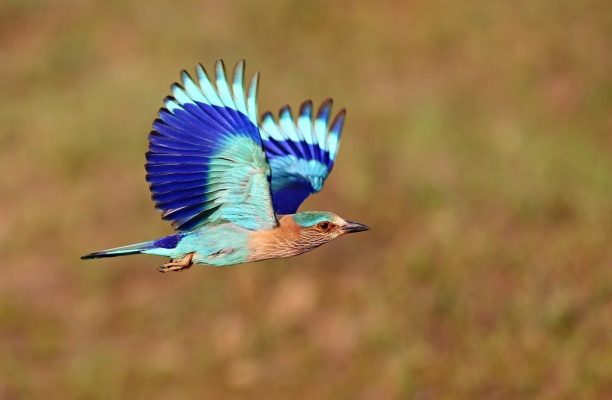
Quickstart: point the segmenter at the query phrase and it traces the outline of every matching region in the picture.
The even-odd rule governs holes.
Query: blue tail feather
[[[104,250],[90,253],[82,256],[81,259],[85,260],[87,259],[102,258],[122,256],[138,254],[142,253],[145,250],[150,249],[154,246],[153,242],[145,242]]]
[[[82,256],[81,259],[87,259],[102,258],[141,254],[147,250],[156,249],[174,249],[185,234],[177,233],[155,240],[124,246],[114,248],[91,253]]]

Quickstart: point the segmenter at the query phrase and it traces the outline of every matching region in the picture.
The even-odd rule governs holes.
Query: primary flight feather
[[[322,211],[296,212],[302,202],[311,194],[320,191],[334,164],[338,149],[346,111],[342,109],[330,123],[332,99],[324,101],[315,114],[311,100],[302,103],[296,120],[289,106],[282,107],[277,120],[267,111],[257,123],[257,90],[259,75],[254,74],[246,91],[244,87],[244,61],[239,62],[234,69],[232,80],[228,80],[223,62],[219,60],[215,65],[214,82],[201,64],[196,67],[197,81],[185,71],[181,71],[181,83],[171,85],[171,95],[165,98],[149,137],[149,150],[146,155],[146,175],[155,205],[162,213],[162,218],[171,222],[177,233],[160,239],[87,254],[84,259],[140,254],[150,254],[171,257],[171,261],[159,267],[162,272],[187,269],[194,264],[224,266],[273,258],[288,257],[306,252],[347,233],[368,230],[364,224],[347,221],[332,213]]]

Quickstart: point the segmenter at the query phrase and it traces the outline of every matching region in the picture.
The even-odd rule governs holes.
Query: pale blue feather
[[[246,104],[244,88],[244,67],[245,63],[242,59],[236,66],[234,70],[233,81],[232,85],[233,93],[234,98],[237,109],[243,114],[248,116],[247,104]]]
[[[222,61],[218,60],[215,64],[216,78],[216,83],[218,94],[221,100],[225,106],[233,109],[237,109],[237,108],[232,97],[225,73],[225,69]]]
[[[215,89],[207,75],[206,71],[202,65],[198,64],[196,68],[196,72],[198,77],[199,84],[201,91],[207,99],[209,104],[214,106],[223,107],[224,105],[217,93],[217,90]]]
[[[259,73],[257,72],[252,76],[248,91],[247,97],[248,113],[248,117],[251,122],[256,126],[258,125],[258,117],[257,98],[257,94],[259,78]]]

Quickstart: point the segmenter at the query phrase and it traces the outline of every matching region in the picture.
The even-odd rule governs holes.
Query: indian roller
[[[161,272],[185,270],[195,264],[223,266],[298,255],[309,251],[345,234],[369,230],[366,225],[345,220],[334,213],[323,211],[296,212],[300,205],[309,195],[320,191],[334,164],[337,155],[346,112],[343,108],[330,123],[332,100],[326,99],[314,114],[312,101],[308,100],[301,104],[298,117],[294,118],[290,106],[281,107],[277,121],[270,112],[264,113],[258,123],[257,96],[259,73],[254,74],[246,91],[244,85],[244,61],[237,62],[231,81],[227,78],[223,62],[219,60],[215,65],[214,85],[201,63],[196,67],[197,81],[183,69],[180,82],[170,86],[172,95],[165,98],[148,138],[149,147],[146,156],[146,177],[156,208],[161,211],[163,220],[169,220],[177,233],[155,240],[90,253],[80,258],[85,259],[141,254],[148,254],[169,257],[170,261],[158,267]]]

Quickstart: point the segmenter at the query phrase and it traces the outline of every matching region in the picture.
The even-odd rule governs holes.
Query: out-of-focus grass
[[[0,299],[0,398],[360,398],[609,398],[612,394],[612,113],[612,7],[606,1],[474,2],[253,2],[9,1],[0,2],[0,244],[3,258]],[[170,232],[150,204],[142,166],[150,123],[179,70],[223,58],[230,64],[244,56],[251,71],[261,70],[260,111],[331,96],[349,112],[339,161],[323,193],[308,200],[305,208],[330,210],[373,226],[372,232],[344,239],[301,257],[225,269],[197,268],[181,274],[158,274],[153,267],[162,260],[144,256],[84,263],[77,257],[88,251],[153,238]]]

